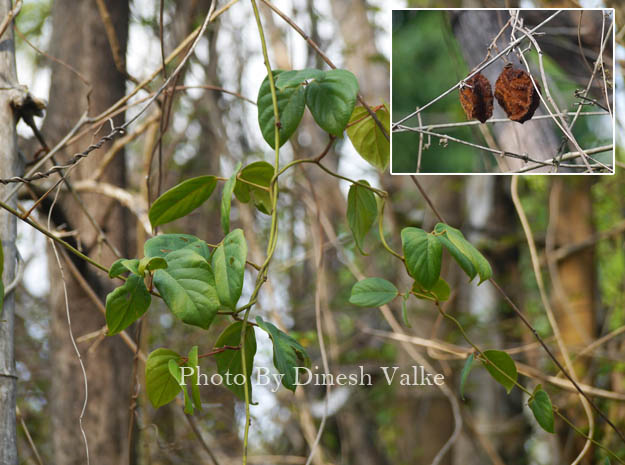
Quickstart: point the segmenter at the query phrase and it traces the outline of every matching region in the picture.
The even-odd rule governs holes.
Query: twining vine
[[[266,142],[275,151],[274,163],[259,161],[243,166],[239,163],[228,178],[204,175],[185,180],[162,194],[150,206],[148,217],[153,229],[186,216],[212,197],[221,181],[220,218],[224,238],[216,245],[189,234],[159,234],[144,242],[142,257],[117,259],[110,267],[101,265],[47,230],[1,201],[1,206],[83,259],[123,283],[107,295],[105,316],[109,336],[119,334],[146,314],[154,297],[162,299],[175,318],[200,330],[208,331],[218,314],[233,319],[207,351],[194,344],[184,355],[164,347],[151,351],[145,363],[146,395],[155,408],[171,403],[182,393],[185,413],[191,415],[202,408],[198,384],[200,358],[213,357],[226,387],[245,404],[246,417],[243,448],[243,464],[247,464],[247,454],[252,396],[251,378],[257,346],[254,326],[267,333],[273,344],[273,363],[286,390],[295,391],[297,367],[310,365],[310,359],[304,347],[294,338],[260,316],[251,315],[265,281],[278,239],[278,211],[279,181],[291,169],[301,164],[314,164],[329,175],[349,182],[346,219],[356,246],[363,253],[364,239],[377,222],[379,240],[386,251],[401,262],[414,283],[401,293],[394,284],[380,277],[370,277],[353,284],[349,301],[356,306],[376,308],[400,298],[406,322],[407,302],[411,297],[431,301],[442,316],[456,326],[472,348],[460,376],[459,396],[463,398],[466,381],[476,360],[509,392],[516,386],[529,396],[528,405],[539,425],[547,432],[554,433],[556,415],[582,436],[596,444],[619,463],[625,462],[593,438],[588,437],[559,411],[540,384],[530,391],[519,383],[515,361],[504,351],[480,348],[470,340],[459,321],[444,311],[440,304],[450,298],[451,286],[440,276],[443,252],[448,253],[471,281],[479,277],[478,285],[493,278],[489,261],[464,236],[461,231],[441,221],[429,232],[417,227],[403,227],[400,236],[402,250],[398,253],[387,243],[382,214],[389,194],[363,180],[350,179],[327,168],[322,162],[336,140],[346,134],[362,158],[382,172],[389,164],[389,109],[383,102],[372,108],[360,99],[358,81],[350,71],[343,69],[316,69],[286,70],[272,69],[256,2],[251,0],[268,75],[260,85],[257,98],[259,129]],[[260,213],[272,217],[265,259],[261,265],[248,261],[248,249],[244,230],[230,228],[230,215],[233,198],[242,204],[251,203]],[[280,149],[297,130],[306,108],[329,137],[328,145],[316,158],[297,159],[280,167]],[[258,272],[248,302],[240,303],[247,268]],[[36,178],[11,178],[5,182],[30,182]],[[0,279],[0,311],[4,293]],[[0,278],[2,274],[2,249],[0,243]],[[602,414],[622,439],[622,433]],[[62,170],[55,170],[36,177],[46,177]]]

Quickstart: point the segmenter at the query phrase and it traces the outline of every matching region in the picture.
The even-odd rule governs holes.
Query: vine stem
[[[272,209],[271,214],[272,218],[266,258],[259,271],[254,290],[245,313],[242,325],[240,342],[241,350],[242,370],[247,379],[247,371],[245,353],[245,338],[250,311],[257,298],[258,293],[262,285],[266,281],[268,267],[276,248],[278,228],[277,203],[279,192],[278,183],[274,182],[271,186]],[[263,56],[271,92],[275,123],[274,134],[275,161],[274,166],[274,179],[278,177],[279,167],[280,127],[276,88],[270,64],[265,36],[256,0],[251,0],[261,42]],[[247,457],[250,421],[250,395],[248,383],[246,378],[244,385],[245,405],[246,417],[245,421],[242,464],[247,465]]]
[[[469,338],[461,324],[458,320],[443,310],[438,300],[436,299],[435,304],[439,312],[444,318],[449,320],[458,328],[466,342],[470,344],[476,353],[481,357],[482,361],[493,367],[498,372],[506,378],[532,399],[533,393],[531,392],[516,380],[511,377],[498,366],[490,361],[484,354],[482,350]],[[619,463],[625,463],[625,462],[612,451],[600,443],[592,437],[592,432],[588,435],[578,428],[565,416],[561,413],[557,407],[552,407],[552,411],[573,429],[573,430],[590,443],[594,444],[619,461]]]
[[[571,382],[575,389],[579,392],[606,423],[614,430],[621,440],[625,443],[625,436],[614,424],[588,396],[571,376],[558,360],[520,309],[510,298],[494,279],[491,277],[489,281],[522,321],[525,326],[529,329],[540,344],[548,356],[567,379]],[[441,214],[435,209],[431,200],[427,194],[420,185],[418,180],[415,176],[411,176],[413,181],[419,189],[424,198],[437,217],[441,222],[446,223]]]

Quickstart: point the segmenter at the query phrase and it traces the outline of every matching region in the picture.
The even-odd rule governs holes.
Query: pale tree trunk
[[[86,345],[79,345],[86,367],[89,384],[89,400],[83,421],[92,460],[103,465],[126,463],[127,426],[130,401],[132,354],[117,337],[104,337],[91,352],[87,352],[93,341]],[[51,54],[81,72],[92,87],[89,98],[89,116],[96,116],[125,94],[125,79],[116,67],[100,14],[94,1],[55,0],[52,11],[53,27]],[[50,399],[55,463],[68,465],[85,463],[85,452],[79,427],[79,418],[85,394],[82,373],[69,334],[63,287],[54,255],[49,255],[51,282],[50,302],[52,312],[51,337],[53,376]],[[55,62],[52,66],[52,81],[47,116],[42,130],[45,137],[56,142],[71,128],[87,108],[87,86],[66,66]],[[129,256],[134,231],[129,228],[124,210],[110,199],[94,194],[83,194],[82,198],[87,209],[102,228],[108,239],[124,256]],[[55,208],[56,213],[62,213],[66,228],[79,232],[81,247],[98,262],[108,265],[117,257],[100,239],[99,235],[77,203],[68,194],[64,194]],[[100,330],[106,321],[65,266],[65,273],[73,334],[77,337]],[[126,49],[129,7],[127,0],[107,0],[106,4],[120,47],[120,56],[124,58]],[[113,285],[107,277],[80,261],[75,261],[77,268],[102,301]],[[119,154],[105,170],[101,181],[123,186],[125,179],[123,154]],[[100,162],[101,155],[111,144],[105,144],[101,150],[91,153],[72,173],[72,180],[89,176]],[[93,141],[91,134],[69,147],[61,157],[65,158],[83,150]],[[106,122],[104,127],[95,137],[95,141],[111,129]],[[114,121],[118,125],[124,120],[121,114]]]
[[[571,351],[585,347],[595,339],[595,327],[596,285],[594,248],[590,247],[569,255],[556,262],[549,260],[550,278],[554,289],[553,298],[554,315],[558,323],[564,345]],[[547,236],[547,257],[550,250],[578,243],[591,238],[595,234],[591,193],[592,179],[583,176],[564,179],[558,178],[553,182],[550,197],[550,226]],[[574,459],[583,446],[583,440],[577,436],[573,441],[563,440],[567,446],[563,453],[566,462]],[[582,380],[589,370],[583,360],[577,360],[574,366],[577,376]],[[588,421],[580,408],[570,413],[575,424],[584,424]],[[586,458],[581,464],[588,464],[590,459]],[[591,385],[592,380],[585,380]]]
[[[0,465],[14,465],[18,464],[16,440],[16,396],[17,380],[15,372],[14,343],[14,293],[10,293],[4,301],[3,310],[0,310]],[[11,23],[0,39],[0,85],[3,89],[0,93],[0,178],[8,178],[19,174],[19,164],[15,126],[16,122],[10,103],[10,93],[7,89],[17,85],[14,45],[12,25]],[[16,219],[3,209],[0,213],[0,237],[4,253],[4,268],[3,279],[5,286],[14,280],[16,265]],[[0,0],[0,21],[6,18],[11,8],[11,0]],[[0,198],[4,198],[9,188],[0,185]],[[11,206],[15,208],[16,200],[11,200]]]
[[[492,132],[497,144],[494,148],[520,154],[526,153],[532,157],[541,160],[545,160],[551,158],[558,153],[559,139],[553,131],[555,126],[551,120],[531,120],[522,124],[514,122],[488,125],[488,129]],[[485,58],[487,48],[509,17],[507,11],[482,11],[477,10],[452,14],[452,27],[468,66],[470,70]],[[482,74],[488,79],[494,89],[495,83],[505,64],[502,59],[483,70]],[[520,168],[525,164],[522,160],[504,157],[497,157],[497,162],[502,171],[512,171]],[[509,43],[509,32],[502,34],[497,43],[500,51]],[[493,117],[498,118],[507,117],[499,105],[495,102]],[[515,54],[511,54],[507,57],[517,67],[523,68]],[[542,102],[535,115],[546,114]],[[533,172],[548,171],[548,168],[534,170]]]

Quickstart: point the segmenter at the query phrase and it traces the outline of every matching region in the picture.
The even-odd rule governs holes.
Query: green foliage
[[[379,170],[384,171],[387,169],[390,158],[390,144],[380,128],[369,114],[366,108],[362,107],[356,107],[353,112],[348,124],[346,131],[348,136],[358,153],[368,162]],[[386,131],[386,135],[390,135],[390,115],[387,106],[385,105],[375,111],[377,117]]]
[[[234,188],[235,195],[240,202],[247,203],[252,199],[257,209],[263,213],[270,215],[272,210],[271,199],[269,188],[272,179],[274,175],[274,167],[270,164],[264,161],[258,161],[244,167],[240,172]]]
[[[164,269],[168,266],[167,262],[164,258],[160,257],[145,257],[140,260],[137,266],[137,274],[140,276],[144,276],[145,271],[149,272],[154,271],[158,269]]]
[[[529,406],[534,415],[535,418],[540,426],[546,431],[550,433],[554,433],[554,418],[552,404],[548,394],[538,385],[529,401]]]
[[[512,359],[506,352],[495,350],[487,350],[482,352],[486,360],[481,360],[485,367],[494,379],[505,387],[506,391],[509,393],[515,385],[518,375],[515,363]]]
[[[360,281],[353,286],[350,299],[350,303],[363,307],[378,307],[388,303],[398,296],[398,290],[393,284],[386,280],[381,278],[367,278]]]
[[[247,253],[247,245],[242,229],[236,229],[225,237],[222,244],[214,252],[212,256],[212,266],[214,273],[215,284],[219,300],[223,306],[235,310],[242,291]]]
[[[306,103],[318,125],[327,132],[335,136],[340,136],[349,121],[356,103],[358,88],[358,83],[354,75],[350,71],[339,69],[333,69],[325,73],[323,77],[310,82],[306,90]]]
[[[245,381],[248,387],[248,394],[251,402],[252,396],[252,387],[251,380],[254,358],[257,348],[255,334],[253,327],[248,324],[245,327],[245,342],[244,346],[245,366],[245,372],[244,374],[242,363],[242,355],[240,350],[227,349],[215,355],[218,373],[223,377],[225,386],[229,389],[242,400],[245,400],[244,386],[238,379],[244,376]],[[220,348],[226,346],[230,346],[235,347],[240,346],[243,322],[237,321],[226,328],[219,337],[215,344],[215,348]]]
[[[226,182],[223,189],[221,201],[221,223],[224,234],[228,234],[230,230],[230,215],[232,196],[236,183],[236,179],[239,172],[241,168],[241,162],[238,162],[232,175]]]
[[[410,227],[404,228],[401,232],[402,245],[407,271],[424,289],[428,290],[434,286],[438,281],[440,275],[442,256],[442,247],[437,237],[419,228]]]
[[[182,371],[180,367],[175,359],[168,359],[168,370],[173,379],[177,382],[179,386],[180,386],[184,396],[184,410],[185,414],[189,414],[193,413],[193,406],[187,391],[183,386]]]
[[[474,359],[474,355],[472,352],[467,358],[464,365],[461,373],[460,384],[460,396],[464,401],[464,388],[470,372],[472,368]]]
[[[176,364],[181,357],[175,352],[171,350],[163,348],[159,348],[150,353],[146,362],[145,376],[146,384],[146,390],[149,400],[155,408],[165,405],[170,402],[175,398],[182,388],[175,378],[171,376],[169,369],[169,361],[173,360]]]
[[[202,176],[186,180],[167,191],[157,198],[152,205],[149,211],[149,218],[153,228],[163,224],[173,221],[186,215],[197,208],[209,198],[215,188],[217,180],[215,176]]]
[[[295,391],[296,385],[295,386],[297,367],[306,366],[310,366],[310,360],[304,348],[294,339],[277,328],[272,324],[263,320],[260,316],[256,316],[256,321],[259,327],[268,333],[273,343],[273,359],[274,365],[279,373],[283,374],[282,382],[283,386],[292,391]]]
[[[479,285],[486,280],[490,279],[492,275],[492,270],[489,263],[475,247],[465,239],[461,231],[452,227],[442,223],[438,223],[435,227],[434,231],[438,234],[439,239],[470,278],[472,280],[476,274],[480,277]]]
[[[282,146],[291,136],[297,128],[302,118],[304,112],[306,99],[306,90],[300,86],[292,87],[275,88],[276,94],[280,126],[279,133],[279,145]],[[275,148],[275,132],[276,124],[270,83],[268,77],[266,77],[260,87],[257,100],[258,110],[258,121],[263,136],[266,142],[273,148]],[[278,77],[284,71],[280,70],[273,70],[274,79]]]
[[[114,335],[124,330],[142,316],[147,310],[151,302],[151,296],[146,287],[143,278],[133,274],[123,284],[107,295],[106,302],[106,319],[109,335]]]
[[[318,125],[327,132],[335,136],[340,136],[349,121],[355,106],[358,90],[358,83],[354,75],[347,70],[337,69],[326,71],[314,69],[305,69],[289,71],[274,70],[273,75],[275,79],[279,119],[279,141],[281,146],[288,140],[297,128],[302,118],[305,107],[308,107]],[[259,125],[264,138],[271,147],[275,148],[275,132],[276,124],[270,84],[267,77],[260,86],[257,100]]]
[[[375,221],[377,214],[377,204],[373,192],[370,190],[357,184],[352,184],[349,190],[347,202],[347,219],[357,247],[364,255],[363,246],[363,242],[366,235]],[[360,180],[359,183],[369,185],[368,181]]]
[[[441,302],[448,300],[450,296],[451,290],[449,285],[443,278],[439,278],[438,280],[431,289],[424,289],[418,282],[414,282],[412,290],[417,298],[425,298],[429,300],[435,300]]]
[[[118,277],[125,273],[129,272],[139,275],[138,267],[139,263],[139,259],[130,259],[120,258],[113,263],[110,268],[108,274],[110,278]]]
[[[275,84],[278,89],[283,89],[289,87],[297,86],[308,80],[315,79],[322,79],[325,73],[323,70],[311,68],[300,70],[294,70],[281,72],[277,77]]]
[[[199,389],[199,365],[198,346],[196,345],[189,350],[187,357],[187,361],[186,365],[193,370],[190,383],[192,395],[191,398],[192,398],[194,407],[200,411],[202,411],[202,406],[200,394]]]
[[[160,294],[173,314],[184,322],[205,329],[209,327],[221,305],[215,287],[215,278],[212,270],[206,259],[197,253],[187,248],[183,248],[167,254],[168,268],[156,270],[153,281]]]
[[[146,257],[158,257],[167,258],[168,254],[180,250],[190,250],[195,252],[208,261],[210,258],[211,251],[206,242],[192,235],[184,234],[162,234],[149,239],[144,243],[144,253]]]

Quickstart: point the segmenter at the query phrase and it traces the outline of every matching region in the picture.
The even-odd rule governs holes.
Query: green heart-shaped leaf
[[[409,227],[402,230],[401,235],[403,251],[405,258],[406,267],[408,272],[423,288],[429,290],[438,282],[440,274],[442,257],[442,246],[437,237],[419,228]]]
[[[356,107],[353,112],[346,130],[348,136],[357,152],[369,163],[381,171],[385,171],[390,160],[390,142],[377,124],[364,107]],[[378,109],[375,113],[378,119],[386,131],[387,136],[390,132],[390,114],[385,104],[382,108]]]
[[[306,96],[305,89],[301,86],[296,87],[276,88],[276,94],[280,126],[279,133],[279,145],[282,146],[291,136],[297,128],[302,118],[305,107],[305,102]],[[275,148],[275,131],[276,125],[271,88],[267,76],[260,87],[257,100],[258,112],[258,121],[263,137],[272,148]],[[274,79],[284,72],[280,70],[273,70]]]
[[[335,136],[340,136],[348,123],[355,107],[358,91],[358,83],[356,78],[351,72],[341,69],[334,69],[326,72],[324,76],[309,83],[306,90],[306,103],[318,125],[327,132]]]
[[[170,360],[178,361],[180,357],[177,353],[171,350],[163,348],[159,348],[150,353],[146,362],[145,376],[146,390],[149,399],[153,406],[157,408],[170,402],[175,398],[182,388],[178,382],[171,376],[168,365]]]
[[[215,279],[210,266],[204,258],[191,250],[181,249],[167,255],[168,268],[156,270],[153,280],[155,286],[173,314],[184,322],[205,329],[209,327],[221,305],[215,287]]]
[[[307,367],[310,366],[310,360],[305,350],[295,339],[281,331],[272,324],[263,320],[260,316],[256,316],[256,320],[259,327],[268,333],[273,343],[273,357],[274,365],[279,373],[283,374],[282,383],[288,390],[295,391],[297,376],[297,368],[303,366]]]
[[[535,418],[540,426],[546,431],[550,433],[554,433],[554,418],[552,404],[548,394],[543,389],[537,388],[529,402],[529,406],[533,413]]]
[[[518,373],[514,361],[506,352],[495,350],[487,350],[482,353],[489,362],[482,361],[485,367],[494,379],[505,387],[506,391],[509,393],[515,385],[518,377]]]
[[[132,274],[128,278],[123,284],[107,295],[106,300],[106,321],[109,335],[114,335],[124,330],[142,316],[147,310],[151,302],[151,296],[146,287],[142,277]]]
[[[247,245],[242,229],[236,229],[225,237],[222,244],[214,252],[212,256],[212,266],[215,278],[215,283],[218,296],[222,305],[234,310],[241,295],[242,291],[247,253]]]
[[[252,396],[252,388],[251,381],[254,357],[257,348],[254,328],[248,324],[245,333],[245,345],[244,349],[246,370],[244,375],[242,365],[242,355],[240,350],[236,350],[228,349],[215,355],[218,373],[224,377],[224,385],[242,400],[245,400],[244,384],[239,380],[243,375],[248,387],[248,394],[251,402]],[[227,346],[239,346],[241,341],[241,334],[243,322],[238,321],[227,327],[218,338],[215,344],[215,348]],[[227,382],[226,372],[230,373],[230,383]]]

